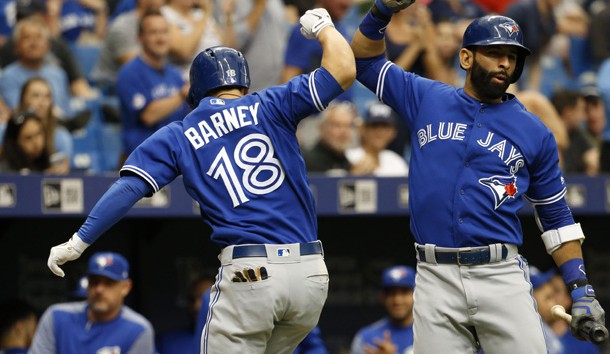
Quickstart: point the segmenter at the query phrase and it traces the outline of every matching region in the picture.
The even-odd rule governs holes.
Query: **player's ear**
[[[467,48],[461,48],[460,53],[459,51],[460,66],[463,70],[467,70],[471,68],[474,61],[474,52],[471,50]]]

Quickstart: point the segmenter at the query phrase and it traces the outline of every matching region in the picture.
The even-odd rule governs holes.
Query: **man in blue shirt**
[[[154,331],[148,320],[125,305],[124,300],[132,288],[132,282],[129,276],[129,265],[126,259],[120,254],[108,252],[101,252],[93,255],[89,261],[87,274],[88,278],[87,301],[57,304],[48,308],[42,316],[29,353],[34,354],[52,354],[113,353],[144,354],[155,353],[154,342]]]
[[[385,353],[408,354],[413,353],[413,291],[415,287],[415,271],[412,267],[401,265],[386,268],[382,275],[382,286],[381,299],[389,315],[359,330],[352,343],[351,354],[376,353]]]
[[[139,39],[142,49],[141,54],[123,66],[118,74],[116,89],[121,105],[122,135],[123,151],[126,157],[142,142],[160,128],[174,121],[183,119],[189,111],[185,99],[189,86],[184,81],[178,68],[166,62],[170,46],[170,25],[162,14],[157,10],[149,10],[141,16],[139,30]]]
[[[26,354],[32,342],[33,337],[36,330],[37,322],[37,316],[35,310],[31,304],[24,300],[18,299],[10,299],[0,304],[0,354]]]

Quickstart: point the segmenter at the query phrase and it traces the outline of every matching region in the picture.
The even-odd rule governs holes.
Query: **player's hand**
[[[323,8],[318,8],[306,11],[304,15],[300,17],[300,22],[301,26],[300,30],[302,35],[306,38],[311,39],[317,38],[319,34],[325,27],[334,25],[327,10]]]
[[[391,13],[395,13],[405,9],[415,3],[415,0],[375,0],[375,6],[383,13],[387,15],[391,15]]]
[[[396,354],[398,349],[396,345],[391,341],[391,334],[389,330],[385,330],[383,339],[375,338],[374,339],[375,346],[369,345],[365,345],[363,349],[364,354]]]
[[[590,285],[586,285],[577,288],[571,292],[573,303],[571,312],[572,316],[572,320],[570,324],[570,328],[573,335],[577,338],[583,340],[591,340],[591,338],[584,337],[583,328],[586,322],[592,321],[600,325],[605,326],[605,312],[597,300],[596,301],[594,290]]]
[[[68,261],[71,261],[79,258],[82,253],[89,245],[83,241],[75,232],[74,235],[66,242],[51,248],[47,264],[50,270],[57,276],[64,277],[65,275],[64,271],[58,266],[64,264]]]
[[[267,279],[268,275],[267,271],[265,267],[258,267],[254,268],[245,268],[242,270],[234,271],[234,277],[232,278],[232,282],[254,282]]]

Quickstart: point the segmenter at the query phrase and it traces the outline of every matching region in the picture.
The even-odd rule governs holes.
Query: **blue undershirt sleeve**
[[[565,226],[571,225],[575,223],[571,211],[564,198],[562,198],[556,202],[550,204],[536,205],[535,207],[538,218],[544,232],[545,231],[555,229]]]
[[[94,206],[86,220],[77,233],[84,242],[91,244],[104,232],[121,219],[131,208],[134,204],[148,194],[152,193],[150,185],[140,178],[135,176],[123,176],[116,181]]]

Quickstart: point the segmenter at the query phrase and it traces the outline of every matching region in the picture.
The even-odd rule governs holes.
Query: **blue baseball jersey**
[[[16,21],[16,0],[0,0],[0,36],[4,37],[8,37],[12,35],[12,30],[14,25]]]
[[[83,30],[92,31],[95,29],[95,14],[92,10],[81,5],[79,1],[75,0],[64,0],[62,4],[60,20],[60,29],[62,37],[69,43],[75,43],[79,38]]]
[[[390,331],[390,337],[392,342],[397,348],[396,354],[413,354],[413,326],[411,325],[404,327],[397,327],[391,324],[389,318],[384,318],[376,322],[359,330],[353,340],[351,347],[351,354],[364,354],[364,345],[369,345],[373,347],[377,347],[375,340],[383,340],[386,331]]]
[[[590,342],[580,340],[575,338],[572,334],[569,329],[559,339],[563,347],[563,353],[567,354],[571,353],[578,354],[600,354],[601,350],[597,346]]]
[[[88,303],[84,302],[67,303],[54,305],[48,308],[40,319],[29,354],[71,354],[94,353],[139,354],[155,353],[154,342],[154,332],[150,323],[142,316],[126,306],[123,307],[119,316],[107,322],[97,323],[90,322],[87,315]]]
[[[144,125],[140,118],[141,114],[151,102],[174,95],[181,90],[185,82],[179,69],[168,63],[162,70],[158,70],[148,65],[139,55],[126,64],[118,71],[117,78],[116,91],[121,105],[122,135],[123,151],[128,154],[147,138],[160,128],[174,121],[183,119],[189,111],[188,105],[184,103],[162,120],[151,126]]]
[[[394,109],[408,126],[412,140],[409,183],[410,227],[415,240],[421,244],[429,243],[447,247],[481,246],[499,242],[521,245],[523,238],[518,212],[524,204],[524,197],[538,208],[544,208],[554,203],[566,203],[563,198],[566,191],[565,181],[558,166],[557,146],[552,134],[539,118],[528,112],[513,95],[507,94],[503,103],[489,104],[480,102],[465,93],[463,89],[450,86],[404,71],[381,56],[357,60],[358,80],[374,92],[380,100]],[[570,212],[553,226],[558,227],[575,223]]]
[[[186,191],[200,206],[202,218],[212,227],[211,239],[222,247],[233,244],[262,243],[277,244],[307,242],[317,240],[317,224],[313,196],[309,188],[305,166],[296,137],[298,121],[323,108],[343,90],[327,69],[321,68],[310,74],[297,76],[284,85],[276,86],[237,99],[203,98],[198,107],[181,121],[173,123],[161,129],[139,146],[128,158],[121,170],[121,175],[134,174],[144,179],[155,192],[182,174]]]

